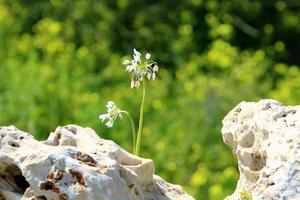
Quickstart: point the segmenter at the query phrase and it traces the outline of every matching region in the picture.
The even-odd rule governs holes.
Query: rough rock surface
[[[59,127],[52,133],[46,141],[37,141],[29,134],[21,131],[12,126],[4,127],[0,127],[0,199],[11,200],[89,200],[192,200],[194,199],[184,192],[180,186],[169,184],[154,174],[154,166],[152,160],[137,157],[127,152],[113,142],[99,138],[97,134],[90,128],[84,128],[73,125],[69,125],[64,127]]]
[[[287,200],[300,199],[300,106],[283,106],[280,102],[273,100],[262,100],[256,103],[252,102],[243,102],[238,105],[224,118],[223,123],[222,134],[224,142],[232,147],[233,153],[237,156],[240,175],[236,190],[232,195],[226,198],[228,200],[235,200],[242,199],[240,194],[244,195],[244,199],[251,196],[253,200]]]

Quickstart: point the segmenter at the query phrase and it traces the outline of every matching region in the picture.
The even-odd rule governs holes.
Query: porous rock
[[[243,102],[239,104],[224,118],[223,123],[222,134],[224,142],[232,147],[233,151],[237,158],[240,175],[235,192],[225,200],[238,200],[242,199],[265,200],[295,200],[300,199],[300,106],[283,106],[280,102],[273,100],[262,100],[256,103],[252,102]]]
[[[99,200],[193,200],[193,198],[184,192],[180,186],[167,183],[158,176],[154,175],[154,166],[152,160],[137,157],[127,152],[113,142],[108,140],[101,139],[92,129],[73,125],[67,125],[69,126],[59,127],[52,133],[46,141],[37,141],[30,134],[23,132],[12,126],[0,127],[0,200]]]

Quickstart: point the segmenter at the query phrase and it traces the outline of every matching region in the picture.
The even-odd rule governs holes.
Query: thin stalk
[[[135,155],[139,156],[140,152],[141,138],[142,135],[143,121],[144,108],[145,94],[146,93],[145,90],[146,85],[145,87],[145,81],[143,81],[143,86],[142,101],[140,109],[140,113],[139,124],[136,143]]]
[[[127,115],[130,121],[131,125],[132,132],[133,142],[133,151],[131,152],[135,153],[136,143],[136,135],[134,122],[130,114],[126,111],[120,111],[123,113]]]

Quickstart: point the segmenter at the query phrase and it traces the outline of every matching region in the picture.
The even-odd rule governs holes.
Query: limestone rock
[[[113,142],[99,138],[97,134],[90,128],[84,128],[74,125],[67,125],[69,126],[59,127],[52,133],[46,141],[37,141],[29,134],[21,131],[12,126],[4,127],[0,127],[0,200],[99,200],[193,200],[193,198],[184,192],[180,186],[169,184],[154,174],[154,166],[152,160],[137,157],[127,152]]]
[[[252,102],[243,102],[238,105],[224,118],[223,123],[222,134],[224,142],[232,147],[233,153],[237,156],[240,175],[236,190],[232,195],[226,198],[228,200],[236,200],[241,199],[241,193],[246,197],[252,197],[253,200],[287,200],[300,199],[300,106],[283,106],[280,102],[273,100],[262,100],[256,103]]]

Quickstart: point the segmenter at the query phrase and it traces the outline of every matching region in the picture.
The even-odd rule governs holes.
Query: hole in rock
[[[55,185],[54,183],[48,180],[40,184],[40,190],[50,190],[57,193],[59,192],[59,190]]]
[[[41,189],[48,190],[52,190],[53,186],[53,183],[45,183],[47,184],[42,185]]]
[[[60,142],[61,137],[61,133],[58,133],[55,138],[54,141],[54,146],[58,146]]]
[[[44,196],[37,196],[36,198],[39,200],[46,200],[48,199]]]
[[[68,130],[74,134],[76,135],[77,133],[77,128],[74,126],[68,126],[66,127],[67,129]]]
[[[258,152],[253,153],[247,152],[240,152],[238,156],[243,166],[247,167],[252,171],[259,171],[265,167],[266,165],[266,157],[260,153]]]
[[[137,188],[134,188],[134,192],[136,196],[140,195],[140,194]]]
[[[258,171],[265,167],[266,163],[266,157],[260,154],[261,153],[255,153],[257,154],[253,154],[252,156],[253,160],[252,158],[252,164],[249,166],[251,170],[256,171]]]
[[[235,112],[240,113],[241,112],[241,108],[240,107],[236,109]]]
[[[26,180],[24,176],[20,175],[16,175],[15,177],[14,175],[14,179],[15,181],[17,186],[23,190],[25,192],[26,189],[30,186],[28,182]]]
[[[255,139],[254,133],[251,131],[247,131],[249,132],[243,133],[243,134],[238,142],[240,146],[247,148],[252,147],[254,143]]]
[[[8,141],[8,144],[13,147],[20,147],[20,144],[18,142],[14,141]]]
[[[21,171],[16,165],[12,164],[5,163],[1,163],[0,166],[0,190],[2,190],[14,192],[24,194],[24,193],[28,187],[30,187],[29,183],[28,182],[24,176],[23,176]]]
[[[85,186],[85,181],[83,175],[79,172],[72,170],[70,170],[70,174],[77,179],[77,182],[81,185]]]
[[[82,162],[87,165],[95,167],[97,163],[92,157],[87,154],[79,152],[75,153],[77,154],[73,154],[70,156],[77,160]]]

